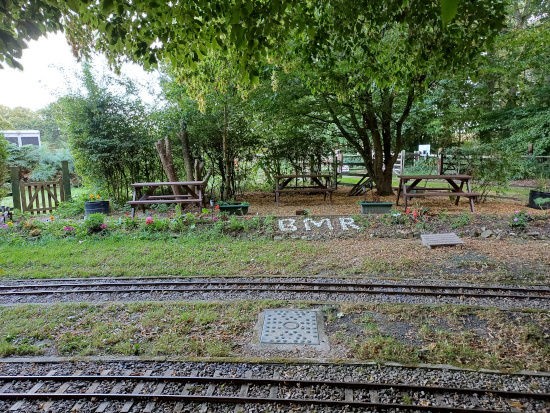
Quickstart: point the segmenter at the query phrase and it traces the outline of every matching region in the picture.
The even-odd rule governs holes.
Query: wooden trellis
[[[57,181],[31,182],[28,183],[20,182],[21,200],[22,212],[41,213],[52,212],[57,207],[59,203],[64,201],[65,199],[63,187],[63,180]]]

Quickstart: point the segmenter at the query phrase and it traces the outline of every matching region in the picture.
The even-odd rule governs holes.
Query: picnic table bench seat
[[[327,188],[305,187],[298,187],[300,188],[291,189],[293,188],[288,188],[276,190],[273,192],[283,193],[288,192],[307,193],[314,193],[333,192],[336,190],[333,188]]]
[[[155,199],[153,200],[145,200],[127,201],[127,204],[132,205],[136,205],[159,204],[164,203],[168,204],[173,203],[197,203],[197,200],[193,199]]]
[[[469,192],[449,192],[445,193],[437,192],[416,192],[414,193],[407,193],[407,197],[409,198],[416,197],[422,197],[447,196],[472,197],[477,197],[481,195],[479,193]],[[449,188],[444,188],[447,189]]]
[[[135,215],[135,206],[142,206],[156,204],[196,204],[200,208],[205,206],[204,193],[204,188],[208,180],[203,181],[162,182],[157,182],[135,183],[130,186],[134,188],[132,200],[127,202],[132,208],[132,219]],[[156,189],[162,186],[179,187],[183,191],[188,193],[179,195],[173,195],[169,194],[163,195],[153,195]],[[144,195],[141,197],[141,189],[148,187]]]
[[[331,175],[327,174],[300,174],[296,175],[283,175],[275,176],[275,191],[274,189],[276,203],[279,207],[279,198],[282,193],[324,193],[324,200],[326,200],[327,193],[329,195],[331,204],[333,203],[332,195],[335,189],[330,186],[330,181]],[[298,181],[298,179],[302,180],[309,179],[313,185],[299,186],[288,186],[288,184],[294,180]]]
[[[397,189],[396,202],[397,207],[401,193],[404,200],[405,208],[407,208],[407,201],[409,198],[430,197],[440,197],[453,196],[456,198],[455,205],[458,205],[460,197],[464,197],[469,200],[471,211],[475,212],[474,203],[474,199],[481,194],[472,192],[470,184],[472,176],[468,175],[399,175],[400,183]],[[444,181],[450,186],[444,187],[430,187],[418,188],[417,186],[420,182],[429,180]],[[409,186],[408,181],[413,181]],[[466,191],[463,189],[466,185]]]

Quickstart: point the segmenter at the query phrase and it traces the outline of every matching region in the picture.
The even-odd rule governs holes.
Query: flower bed
[[[459,215],[442,212],[434,213],[424,208],[407,209],[404,213],[394,210],[387,214],[378,215],[265,217],[251,216],[240,217],[211,212],[205,209],[200,213],[174,214],[164,217],[154,215],[133,219],[128,214],[117,217],[107,217],[102,214],[92,214],[83,219],[57,219],[53,216],[32,218],[28,215],[14,215],[14,221],[0,226],[0,241],[7,243],[34,240],[45,238],[63,238],[72,237],[82,240],[90,236],[126,236],[142,238],[163,239],[192,235],[214,235],[296,237],[307,239],[356,236],[356,234],[367,233],[371,236],[384,237],[407,238],[419,237],[423,233],[442,233],[455,232],[461,236],[480,236],[483,232],[483,237],[499,236],[527,236],[541,238],[550,238],[550,216],[516,210],[515,214],[504,216],[483,216],[467,213]]]

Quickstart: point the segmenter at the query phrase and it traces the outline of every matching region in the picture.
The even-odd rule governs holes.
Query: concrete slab
[[[252,349],[256,350],[265,351],[266,355],[287,354],[300,355],[308,349],[314,351],[316,355],[320,352],[327,352],[331,349],[328,338],[324,332],[324,322],[322,310],[300,310],[283,308],[281,309],[266,309],[259,314],[258,321],[255,327],[255,334],[250,345]],[[295,353],[298,349],[302,349],[302,353]]]
[[[320,344],[317,325],[317,311],[287,310],[282,310],[266,310],[264,320],[260,342],[262,343],[281,344],[311,344],[316,345]]]

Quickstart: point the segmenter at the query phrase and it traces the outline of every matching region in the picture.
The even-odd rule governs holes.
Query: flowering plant
[[[509,223],[510,227],[520,229],[522,229],[526,227],[528,222],[533,220],[531,213],[525,213],[525,211],[522,211],[516,210],[514,214],[511,217]]]
[[[405,212],[408,215],[413,219],[411,220],[417,221],[426,217],[429,215],[428,208],[429,207],[423,207],[421,208],[417,208],[413,209],[407,208]]]
[[[99,194],[90,194],[89,197],[90,197],[90,201],[99,201],[101,197],[100,196]]]

